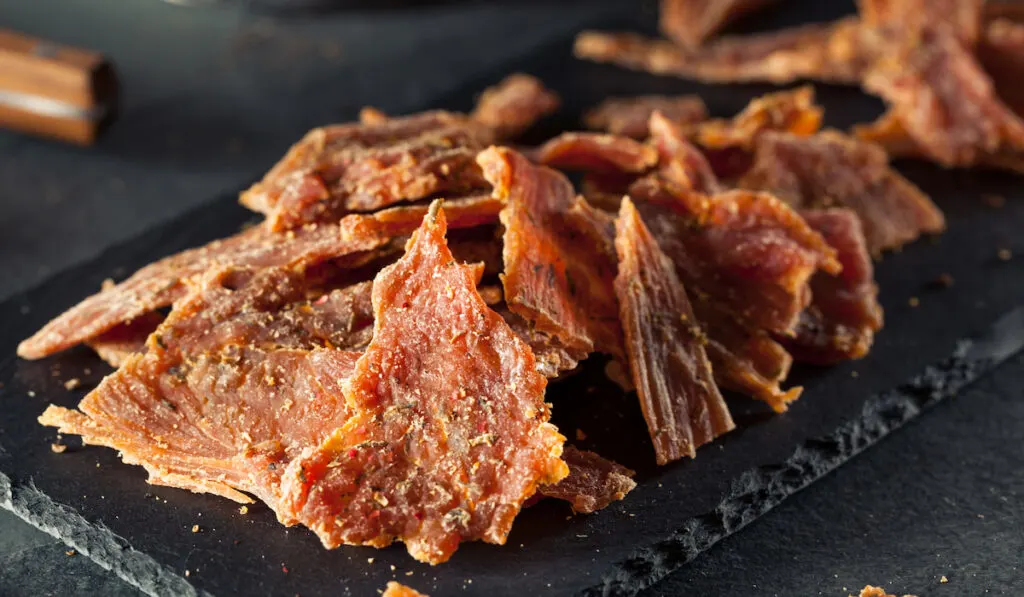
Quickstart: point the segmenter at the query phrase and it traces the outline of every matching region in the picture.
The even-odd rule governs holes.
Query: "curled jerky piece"
[[[557,110],[561,102],[557,94],[547,88],[535,77],[520,73],[516,73],[507,77],[496,85],[485,90],[481,95],[474,110],[470,116],[473,120],[492,130],[498,139],[510,139],[519,136],[539,120]]]
[[[738,191],[718,192],[719,185],[709,167],[678,130],[666,124],[659,133],[665,139],[655,142],[663,151],[659,170],[632,183],[629,192],[661,249],[673,260],[680,278],[686,286],[697,319],[708,336],[706,350],[719,384],[767,402],[779,412],[800,394],[800,388],[784,391],[779,387],[789,371],[791,357],[769,334],[791,335],[810,300],[809,279],[819,270],[836,273],[840,267],[831,248],[798,214],[770,195]],[[695,189],[694,181],[701,181],[700,192]],[[676,154],[666,149],[676,147]]]
[[[531,152],[530,156],[535,162],[551,167],[569,170],[581,170],[638,173],[646,171],[657,164],[658,153],[651,147],[630,138],[618,135],[595,133],[565,132],[549,140]]]
[[[486,187],[474,160],[476,153],[494,140],[493,131],[463,115],[439,111],[433,111],[404,117],[368,120],[369,124],[355,123],[316,128],[308,133],[256,184],[242,194],[240,200],[246,207],[267,215],[269,226],[276,230],[290,229],[306,223],[329,221],[352,211],[373,211],[398,202],[421,199],[437,193],[457,194]]]
[[[131,321],[120,324],[85,343],[96,352],[100,358],[113,367],[117,368],[126,361],[130,355],[145,352],[146,339],[159,325],[165,317],[158,312],[149,312]]]
[[[875,256],[884,250],[897,248],[916,239],[922,234],[940,233],[946,228],[943,213],[921,190],[891,167],[885,151],[873,144],[857,140],[836,131],[826,131],[809,137],[801,137],[790,134],[770,132],[763,134],[757,142],[752,167],[736,182],[740,187],[771,192],[797,209],[815,209],[835,206],[851,208],[860,217],[868,249]]]
[[[361,220],[349,220],[339,225],[324,225],[297,230],[292,235],[280,235],[258,226],[221,240],[171,256],[144,267],[124,281],[88,298],[50,322],[30,338],[19,344],[18,356],[31,359],[42,358],[98,336],[124,322],[129,322],[152,311],[169,305],[187,293],[185,282],[188,278],[225,265],[264,267],[281,266],[303,268],[344,257],[365,257],[385,244],[390,238],[366,229]]]
[[[856,132],[861,137],[879,143],[895,156],[912,149],[945,167],[967,167],[978,165],[1005,167],[1024,151],[1024,122],[999,99],[991,80],[984,72],[969,48],[948,27],[932,26],[903,37],[865,74],[864,85],[866,90],[878,94],[891,105],[883,126],[861,128]]]
[[[1024,24],[1004,19],[999,19],[986,24],[977,51],[977,56],[986,72],[992,79],[999,97],[1018,115],[1024,114],[1024,86],[1019,85],[1024,73]],[[1020,4],[1019,9],[1024,17],[1024,4]]]
[[[824,111],[815,104],[813,87],[806,85],[794,89],[766,94],[753,100],[739,113],[731,119],[718,119],[700,123],[691,129],[690,138],[707,151],[733,147],[751,150],[762,133],[771,132],[786,132],[799,136],[811,135],[820,129]]]
[[[702,99],[696,95],[669,96],[657,95],[609,98],[590,110],[584,115],[583,122],[587,128],[638,139],[646,137],[648,133],[648,123],[652,114],[656,111],[660,112],[664,117],[680,125],[689,125],[704,121],[707,117],[707,109]]]
[[[852,210],[834,208],[801,212],[805,219],[836,251],[843,268],[837,276],[819,272],[812,279],[811,284],[813,299],[811,304],[802,314],[794,337],[781,340],[796,360],[824,365],[865,356],[869,350],[876,332],[883,326],[883,311],[877,300],[878,288],[874,280],[873,267],[858,217]]]
[[[623,202],[616,224],[615,246],[620,260],[615,285],[632,377],[653,442],[658,464],[664,464],[686,456],[695,457],[696,449],[735,427],[728,410],[713,378],[711,367],[704,349],[705,336],[693,313],[684,288],[671,261],[662,251],[643,223],[632,202],[627,198]]]
[[[781,388],[789,374],[793,359],[785,348],[763,330],[754,328],[737,320],[735,316],[723,310],[712,296],[695,291],[691,302],[696,317],[707,334],[706,352],[711,363],[715,378],[720,387],[741,393],[766,403],[776,412],[787,411],[788,404],[798,399],[802,392],[802,387]]]
[[[637,206],[662,249],[674,262],[688,288],[713,296],[723,309],[754,327],[782,334],[790,333],[810,299],[807,283],[816,271],[838,272],[840,267],[831,248],[797,213],[771,195],[740,190],[728,191],[710,196],[678,188],[657,177],[646,177],[633,184],[629,194],[638,201]]]
[[[662,0],[660,4],[659,28],[664,35],[690,50],[696,49],[735,19],[770,4],[776,0]]]
[[[500,217],[505,227],[503,252],[505,268],[502,280],[509,309],[526,320],[530,325],[554,339],[579,360],[595,350],[617,355],[621,350],[621,335],[618,324],[618,309],[612,286],[615,269],[615,261],[610,219],[576,195],[572,185],[563,174],[542,166],[536,166],[519,153],[506,148],[491,148],[480,154],[478,159],[497,196],[507,201]]]
[[[848,18],[829,24],[814,24],[758,35],[726,37],[689,53],[670,42],[627,33],[584,32],[577,37],[574,49],[576,57],[602,62],[608,62],[632,69],[711,82],[735,82],[764,81],[782,84],[801,79],[812,79],[838,83],[856,83],[873,56],[873,42],[855,18]]]
[[[403,206],[369,215],[349,215],[338,224],[322,224],[306,226],[287,233],[276,233],[263,226],[255,226],[228,238],[214,241],[200,248],[187,250],[144,267],[122,282],[105,288],[99,293],[88,298],[50,322],[18,347],[19,357],[31,359],[41,358],[97,337],[120,324],[132,321],[160,308],[168,306],[187,293],[186,280],[220,267],[285,267],[311,270],[323,263],[345,268],[359,266],[373,259],[392,239],[410,234],[420,223],[428,206]],[[449,211],[454,227],[470,227],[494,222],[503,205],[501,201],[486,195],[449,201]]]
[[[569,475],[556,484],[541,486],[538,491],[544,496],[569,502],[574,512],[589,514],[605,508],[612,503],[623,499],[636,485],[632,478],[634,472],[593,452],[578,449],[571,445],[566,445],[562,456],[569,468]]]
[[[546,381],[536,370],[533,354],[496,313],[486,306],[476,289],[479,271],[456,263],[446,245],[444,212],[432,210],[410,241],[404,258],[380,272],[373,285],[375,321],[373,339],[345,384],[345,396],[355,415],[326,441],[290,463],[282,481],[289,513],[316,533],[328,549],[344,543],[383,546],[397,539],[405,542],[412,557],[434,564],[446,561],[462,541],[479,539],[502,544],[522,504],[543,484],[557,483],[569,473],[560,457],[564,439],[548,421],[549,409],[543,401]]]
[[[679,125],[669,120],[659,112],[655,112],[650,118],[650,143],[657,148],[659,159],[659,177],[665,181],[682,189],[708,194],[712,194],[724,190],[706,157],[686,139]]]
[[[429,597],[429,595],[423,594],[411,588],[394,581],[389,581],[383,594],[382,597]]]
[[[120,368],[80,402],[77,412],[50,405],[39,422],[82,436],[85,442],[117,449],[126,463],[144,466],[152,483],[217,494],[240,502],[252,501],[243,491],[263,499],[286,524],[294,522],[281,511],[277,480],[285,465],[305,448],[319,444],[351,415],[339,385],[351,373],[359,354],[336,348],[362,344],[370,314],[365,312],[367,284],[310,299],[305,276],[280,267],[261,271],[225,267],[207,274],[149,338],[146,353],[130,356]]]
[[[987,0],[858,0],[858,11],[865,26],[870,28],[887,29],[896,35],[912,35],[927,27],[941,26],[949,29],[958,39],[969,47],[973,47],[979,38],[982,16],[982,8]]]

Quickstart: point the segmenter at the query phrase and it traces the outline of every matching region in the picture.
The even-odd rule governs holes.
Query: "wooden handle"
[[[113,67],[97,52],[58,45],[11,31],[0,30],[0,126],[84,145],[93,143],[102,128],[113,118],[117,108],[117,80]]]

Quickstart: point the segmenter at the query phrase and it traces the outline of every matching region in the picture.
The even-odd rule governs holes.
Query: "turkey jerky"
[[[124,462],[144,466],[152,483],[217,494],[241,502],[252,501],[242,491],[261,497],[287,523],[289,517],[281,516],[277,478],[284,466],[304,449],[317,445],[351,415],[339,385],[351,373],[359,354],[347,350],[367,343],[373,314],[368,312],[368,283],[312,298],[304,275],[281,267],[263,270],[224,268],[207,273],[149,338],[145,353],[132,355],[80,403],[77,412],[50,405],[39,421],[60,428],[62,432],[82,435],[84,442],[118,449]]]
[[[926,26],[901,37],[881,59],[875,62],[864,78],[865,89],[882,97],[891,106],[883,126],[866,127],[859,130],[860,137],[879,143],[895,156],[906,152],[909,148],[945,167],[968,167],[978,165],[1001,167],[1016,160],[1024,149],[1024,122],[1005,105],[997,94],[992,82],[968,47],[947,26]]]
[[[1003,19],[998,19],[987,24],[977,49],[977,57],[986,72],[991,78],[999,96],[1018,116],[1024,114],[1024,88],[1020,85],[1024,72],[1024,24]],[[1021,7],[1024,16],[1024,3]]]
[[[848,18],[829,24],[813,24],[775,32],[746,36],[725,37],[688,53],[671,42],[652,39],[629,33],[584,32],[577,37],[574,50],[577,57],[600,62],[608,62],[632,69],[717,83],[763,81],[782,84],[802,79],[812,79],[838,83],[855,83],[873,55],[871,40],[865,36],[858,19]]]
[[[651,147],[628,137],[613,134],[565,132],[547,141],[528,154],[534,162],[551,167],[568,170],[581,170],[641,173],[656,165],[658,158],[657,152]]]
[[[394,581],[389,581],[381,597],[430,597],[427,595],[419,592],[411,588]]]
[[[716,192],[710,181],[704,184],[712,190],[710,194],[690,184],[680,184],[679,180],[706,179],[708,174],[686,175],[695,153],[678,132],[666,127],[663,134],[681,149],[677,159],[666,156],[660,171],[635,181],[629,192],[662,249],[673,259],[687,288],[713,295],[722,307],[758,328],[784,334],[791,330],[809,298],[805,284],[818,268],[834,272],[840,270],[832,251],[820,236],[808,227],[799,214],[771,195],[739,190]]]
[[[682,283],[676,273],[674,265],[661,250],[641,220],[631,201],[627,197],[623,202],[616,224],[615,244],[619,259],[615,286],[631,373],[654,446],[658,464],[664,464],[686,456],[695,457],[696,449],[735,427],[714,379],[704,347],[705,335],[694,315]]]
[[[569,180],[557,171],[530,163],[524,156],[506,148],[492,148],[480,154],[479,161],[486,177],[494,186],[495,194],[507,201],[500,217],[505,227],[503,284],[508,309],[522,317],[537,330],[550,336],[579,359],[595,350],[616,354],[621,350],[617,305],[612,287],[615,265],[610,219],[577,196]]]
[[[144,267],[119,284],[107,287],[68,310],[19,345],[18,354],[24,358],[41,358],[96,337],[119,325],[171,304],[186,294],[186,280],[220,266],[312,268],[328,262],[339,267],[356,267],[373,259],[393,238],[408,235],[418,226],[428,206],[402,206],[369,215],[349,215],[338,224],[309,225],[286,233],[276,233],[263,226],[255,226],[228,238],[217,240],[199,248],[187,250]],[[459,199],[449,202],[453,227],[470,227],[494,222],[502,205],[500,201],[485,195]]]
[[[860,141],[834,131],[824,132],[802,138],[791,134],[770,132],[763,134],[757,142],[753,165],[737,182],[740,187],[771,192],[797,209],[812,209],[832,207],[848,207],[860,217],[868,250],[876,256],[884,250],[898,248],[924,234],[938,233],[945,229],[945,221],[942,213],[922,191],[891,167],[885,152],[874,144]]]
[[[609,98],[590,110],[584,115],[583,122],[587,128],[638,139],[646,138],[648,131],[648,123],[652,114],[656,111],[660,112],[664,117],[680,125],[689,125],[704,121],[707,117],[707,109],[700,97],[695,95],[670,96],[654,95]]]
[[[482,93],[473,112],[469,115],[474,121],[490,129],[498,139],[513,139],[529,129],[535,122],[557,110],[560,104],[560,98],[553,91],[546,89],[538,79],[529,75],[518,73],[507,77],[495,86],[487,89]]]
[[[560,456],[564,439],[548,421],[549,411],[543,400],[546,382],[536,370],[532,352],[482,300],[476,289],[479,271],[456,263],[444,241],[446,227],[443,211],[432,211],[408,244],[406,256],[377,275],[373,288],[374,338],[344,385],[345,397],[355,415],[321,445],[289,463],[281,489],[287,500],[287,513],[313,530],[328,549],[343,544],[383,546],[400,539],[414,558],[434,564],[446,561],[462,541],[479,540],[502,544],[523,502],[534,494],[538,485],[556,483],[569,473]]]
[[[696,49],[735,19],[770,4],[776,0],[662,0],[660,4],[659,29],[667,37],[684,47],[691,50]]]
[[[538,491],[543,496],[569,502],[574,512],[589,514],[605,508],[612,503],[623,499],[637,484],[632,479],[634,472],[593,452],[578,449],[571,445],[566,445],[562,456],[569,468],[569,475],[556,484],[541,486]]]
[[[802,314],[794,336],[781,340],[796,360],[822,365],[832,364],[845,360],[862,358],[868,353],[875,333],[882,327],[883,320],[882,309],[877,300],[878,288],[874,280],[873,267],[857,214],[847,209],[834,208],[806,211],[802,214],[809,225],[821,234],[835,250],[843,267],[839,274],[818,273],[811,280],[813,301]]]
[[[246,207],[266,215],[269,226],[276,230],[290,229],[306,223],[329,221],[352,211],[373,211],[403,201],[422,199],[438,193],[457,194],[486,187],[474,160],[476,153],[494,140],[493,131],[464,115],[435,111],[403,117],[369,120],[369,124],[355,123],[316,128],[305,135],[261,180],[241,195],[241,201]]]

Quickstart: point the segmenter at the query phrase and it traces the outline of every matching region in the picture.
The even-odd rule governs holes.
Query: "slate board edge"
[[[148,555],[133,548],[124,540],[102,525],[92,524],[71,508],[55,502],[42,492],[30,484],[14,485],[6,474],[0,473],[0,506],[42,531],[62,541],[77,552],[88,557],[99,565],[148,595],[170,595],[188,597],[208,597],[209,593],[199,591],[184,578],[165,567]]]
[[[620,562],[596,584],[576,594],[582,596],[633,596],[661,580],[725,538],[737,532],[787,499],[880,441],[944,399],[954,396],[989,373],[1024,347],[1024,304],[1004,315],[980,335],[959,341],[952,355],[926,367],[924,371],[893,389],[876,394],[865,400],[860,417],[845,422],[830,435],[803,442],[783,464],[756,467],[747,471],[734,480],[730,491],[714,512],[690,519],[667,538],[651,546],[638,548],[631,557]]]

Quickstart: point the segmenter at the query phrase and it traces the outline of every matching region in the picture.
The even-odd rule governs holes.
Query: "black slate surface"
[[[996,175],[942,173],[922,165],[907,169],[950,213],[953,229],[935,245],[921,243],[886,261],[879,270],[890,324],[871,360],[815,376],[803,401],[785,417],[770,417],[742,402],[744,428],[694,462],[647,474],[643,485],[619,512],[565,523],[565,510],[544,506],[524,516],[507,549],[474,546],[459,553],[452,565],[424,573],[418,567],[408,582],[425,589],[450,583],[478,593],[499,575],[480,577],[483,569],[526,571],[539,593],[562,594],[595,582],[607,572],[612,585],[632,589],[686,559],[688,541],[698,548],[701,541],[735,529],[736,524],[816,476],[916,410],[926,399],[916,393],[887,395],[895,409],[861,409],[865,396],[894,386],[955,350],[957,337],[985,328],[1002,312],[1021,300],[1020,262],[1001,263],[994,255],[999,247],[1012,248],[1022,220],[1009,192],[1013,178]],[[266,517],[250,523],[218,500],[145,487],[140,473],[118,464],[111,454],[92,448],[75,454],[51,455],[46,433],[32,428],[31,420],[51,395],[68,405],[75,400],[57,383],[87,367],[88,356],[84,352],[61,361],[61,376],[49,379],[51,362],[36,364],[4,362],[4,373],[18,377],[3,398],[36,406],[37,411],[5,413],[0,428],[22,438],[13,443],[0,434],[0,442],[11,453],[40,459],[18,464],[11,498],[23,512],[53,510],[25,485],[29,477],[54,498],[60,495],[94,521],[98,517],[132,545],[155,557],[166,569],[142,570],[137,562],[121,572],[154,583],[165,574],[190,569],[189,583],[218,592],[234,592],[224,577],[233,576],[242,592],[298,592],[309,594],[341,588],[310,576],[325,573],[324,560],[332,580],[343,579],[348,558],[339,552],[323,556],[308,533],[281,530]],[[12,341],[122,267],[228,231],[245,215],[226,200],[188,220],[189,226],[170,235],[152,234],[121,256],[109,256],[75,274],[62,274],[57,282],[7,306],[15,321],[4,320],[4,338]],[[565,61],[564,47],[558,57],[531,68],[557,86],[569,91],[570,110],[605,92],[690,90],[690,85]],[[846,90],[833,90],[824,96],[833,125],[868,117],[875,105]],[[400,575],[411,567],[400,551],[353,550],[352,564],[365,567],[364,557],[375,557],[378,587],[391,573],[385,560],[394,557]],[[716,113],[731,113],[762,87],[718,88],[706,96]],[[257,528],[241,533],[254,538],[271,561],[278,553],[289,571],[286,576],[277,562],[237,556],[230,542],[240,524]],[[561,399],[555,411],[570,425],[581,425],[607,453],[617,449],[602,440],[602,422],[576,415],[573,405]],[[792,455],[803,439],[833,433],[838,424],[853,421],[863,423],[846,427],[852,443],[817,443]],[[1010,207],[992,213],[975,201],[982,192],[1002,192],[1010,197]],[[695,531],[641,554],[648,557],[628,560],[634,546],[655,544],[687,524]],[[937,295],[923,287],[943,270],[955,274],[957,285]],[[627,462],[644,464],[650,455],[618,447]],[[109,562],[123,561],[123,545],[103,545]],[[207,529],[198,513],[215,522],[198,537],[188,532],[194,521]],[[908,295],[921,296],[922,306],[915,310],[905,305]],[[708,517],[724,496],[731,496],[730,506]],[[123,495],[122,510],[108,506],[111,495]],[[143,499],[146,491],[165,497],[169,504]],[[622,423],[634,434],[640,430],[638,418]],[[35,399],[26,398],[27,385],[37,384]],[[0,470],[7,471],[12,458],[0,458]],[[743,477],[738,476],[755,465],[769,465]],[[515,550],[515,541],[528,542],[527,549]],[[78,499],[80,487],[87,487],[87,499]],[[562,559],[552,571],[553,551]],[[627,562],[616,571],[608,562]],[[854,382],[849,376],[853,369],[861,372]],[[162,583],[182,581],[164,575]],[[362,595],[369,584],[351,590]],[[615,396],[605,397],[619,411]],[[266,537],[278,538],[268,550]],[[31,310],[20,317],[22,305]]]

